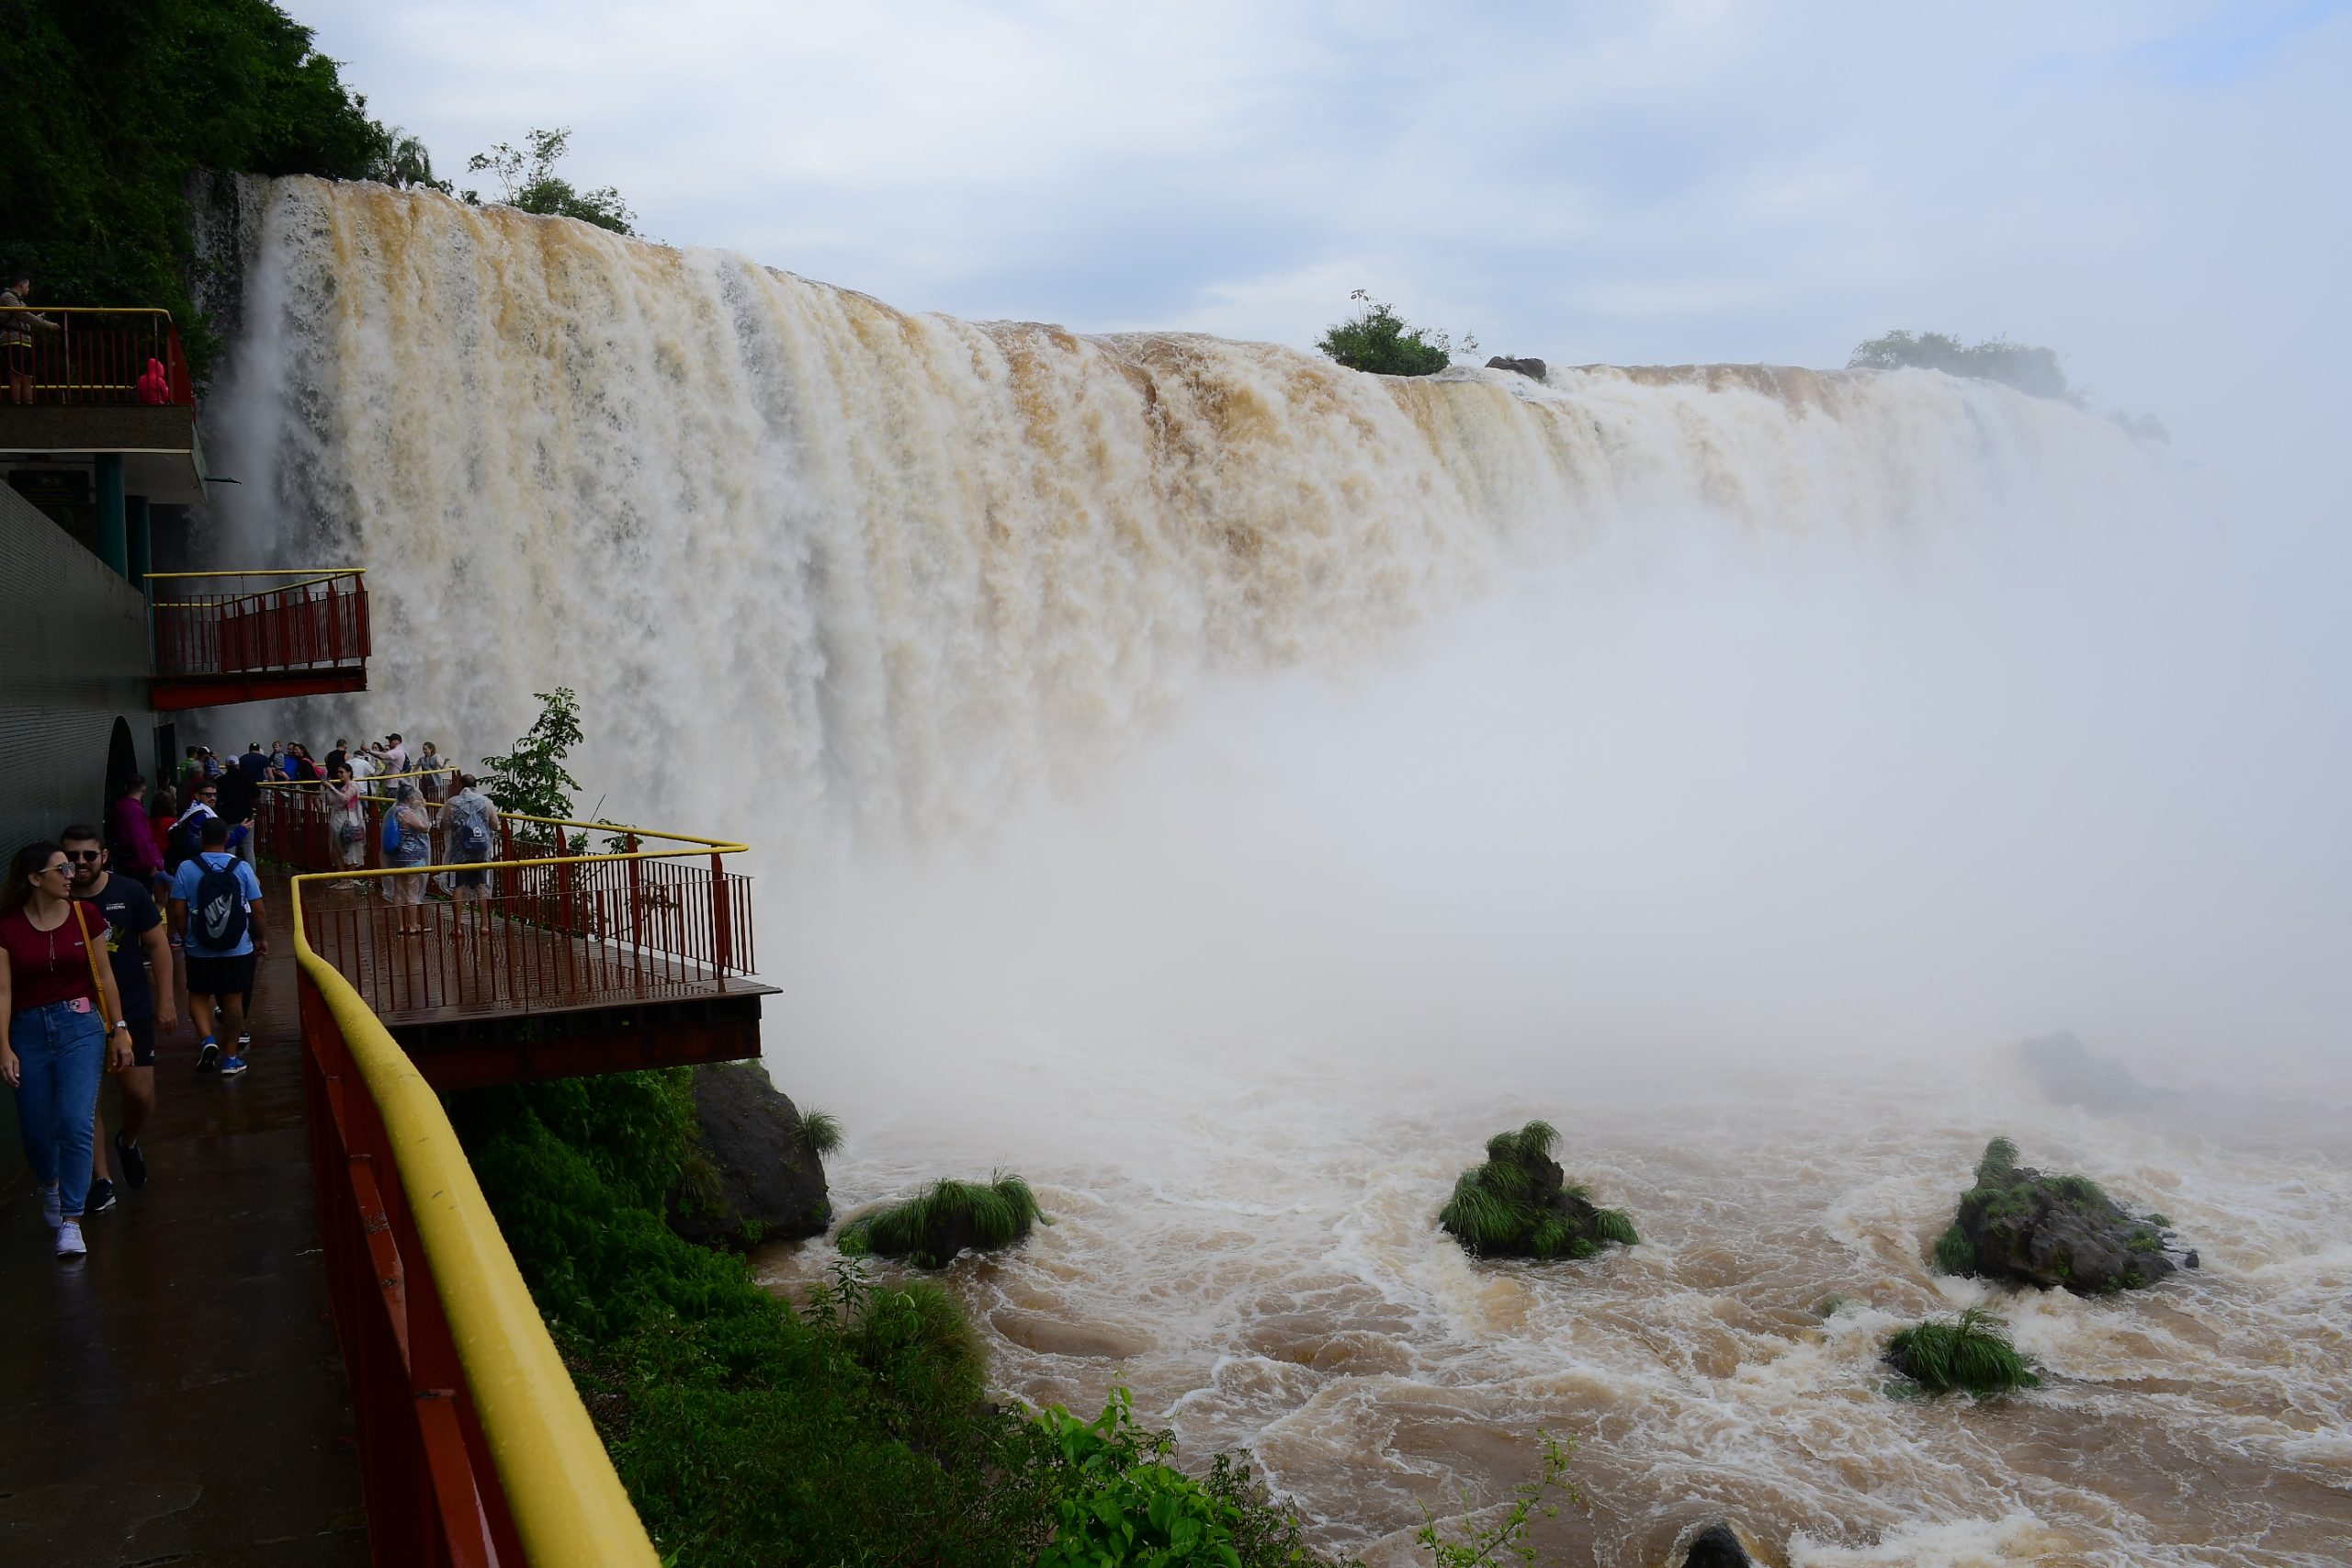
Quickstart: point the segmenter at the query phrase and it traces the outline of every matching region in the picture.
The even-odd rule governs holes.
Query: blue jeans
[[[92,1173],[94,1122],[103,1070],[105,1038],[97,1010],[77,1012],[66,1002],[14,1010],[9,1026],[9,1042],[21,1065],[17,1106],[27,1156],[38,1183],[58,1183],[62,1214],[77,1219],[84,1211]]]

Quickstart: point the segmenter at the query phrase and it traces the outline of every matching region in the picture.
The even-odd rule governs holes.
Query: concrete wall
[[[0,487],[0,857],[10,857],[23,844],[51,836],[67,821],[101,821],[110,749],[119,718],[126,723],[141,773],[152,772],[153,716],[147,706],[148,637],[143,596],[46,515],[6,487]],[[0,1119],[0,1194],[18,1189],[25,1176],[12,1104]]]

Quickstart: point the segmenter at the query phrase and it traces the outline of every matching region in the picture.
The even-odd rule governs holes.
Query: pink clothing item
[[[155,849],[150,819],[141,803],[133,795],[124,795],[109,807],[108,824],[109,835],[117,860],[116,868],[143,883],[153,879],[163,871],[163,861]]]

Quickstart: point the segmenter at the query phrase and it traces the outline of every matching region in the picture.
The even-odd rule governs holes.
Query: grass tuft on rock
[[[1887,1362],[1920,1386],[1937,1393],[1962,1390],[1982,1398],[2040,1385],[2040,1378],[2008,1338],[2001,1320],[1981,1307],[1970,1307],[1951,1321],[1929,1319],[1891,1335],[1884,1352]]]
[[[843,1135],[842,1124],[833,1113],[810,1107],[801,1112],[799,1122],[800,1137],[807,1146],[820,1157],[829,1156],[840,1148]]]
[[[1595,1207],[1582,1187],[1569,1185],[1552,1156],[1560,1139],[1556,1128],[1538,1119],[1487,1139],[1486,1162],[1461,1174],[1438,1222],[1475,1256],[1531,1258],[1541,1260],[1591,1258],[1606,1241],[1633,1247],[1640,1238],[1625,1213]]]
[[[1949,1275],[1964,1276],[1973,1272],[1975,1266],[1974,1246],[1965,1232],[1958,1224],[1953,1224],[1939,1237],[1934,1248],[1934,1258],[1937,1270]]]
[[[911,1199],[850,1222],[839,1232],[838,1244],[845,1255],[875,1254],[903,1260],[922,1269],[943,1268],[963,1250],[995,1251],[1024,1239],[1044,1217],[1032,1190],[1021,1176],[996,1173],[987,1184],[944,1178]]]

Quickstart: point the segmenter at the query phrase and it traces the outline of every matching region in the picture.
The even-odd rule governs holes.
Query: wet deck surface
[[[271,948],[258,984],[252,1071],[233,1081],[195,1075],[187,1014],[160,1047],[157,1114],[142,1138],[152,1179],[85,1225],[90,1255],[81,1264],[57,1264],[37,1201],[20,1182],[0,1207],[0,1321],[8,1334],[0,1359],[0,1563],[96,1568],[175,1564],[365,1564],[368,1552],[343,1370],[326,1310],[304,1131],[295,992],[282,884],[270,886]]]

